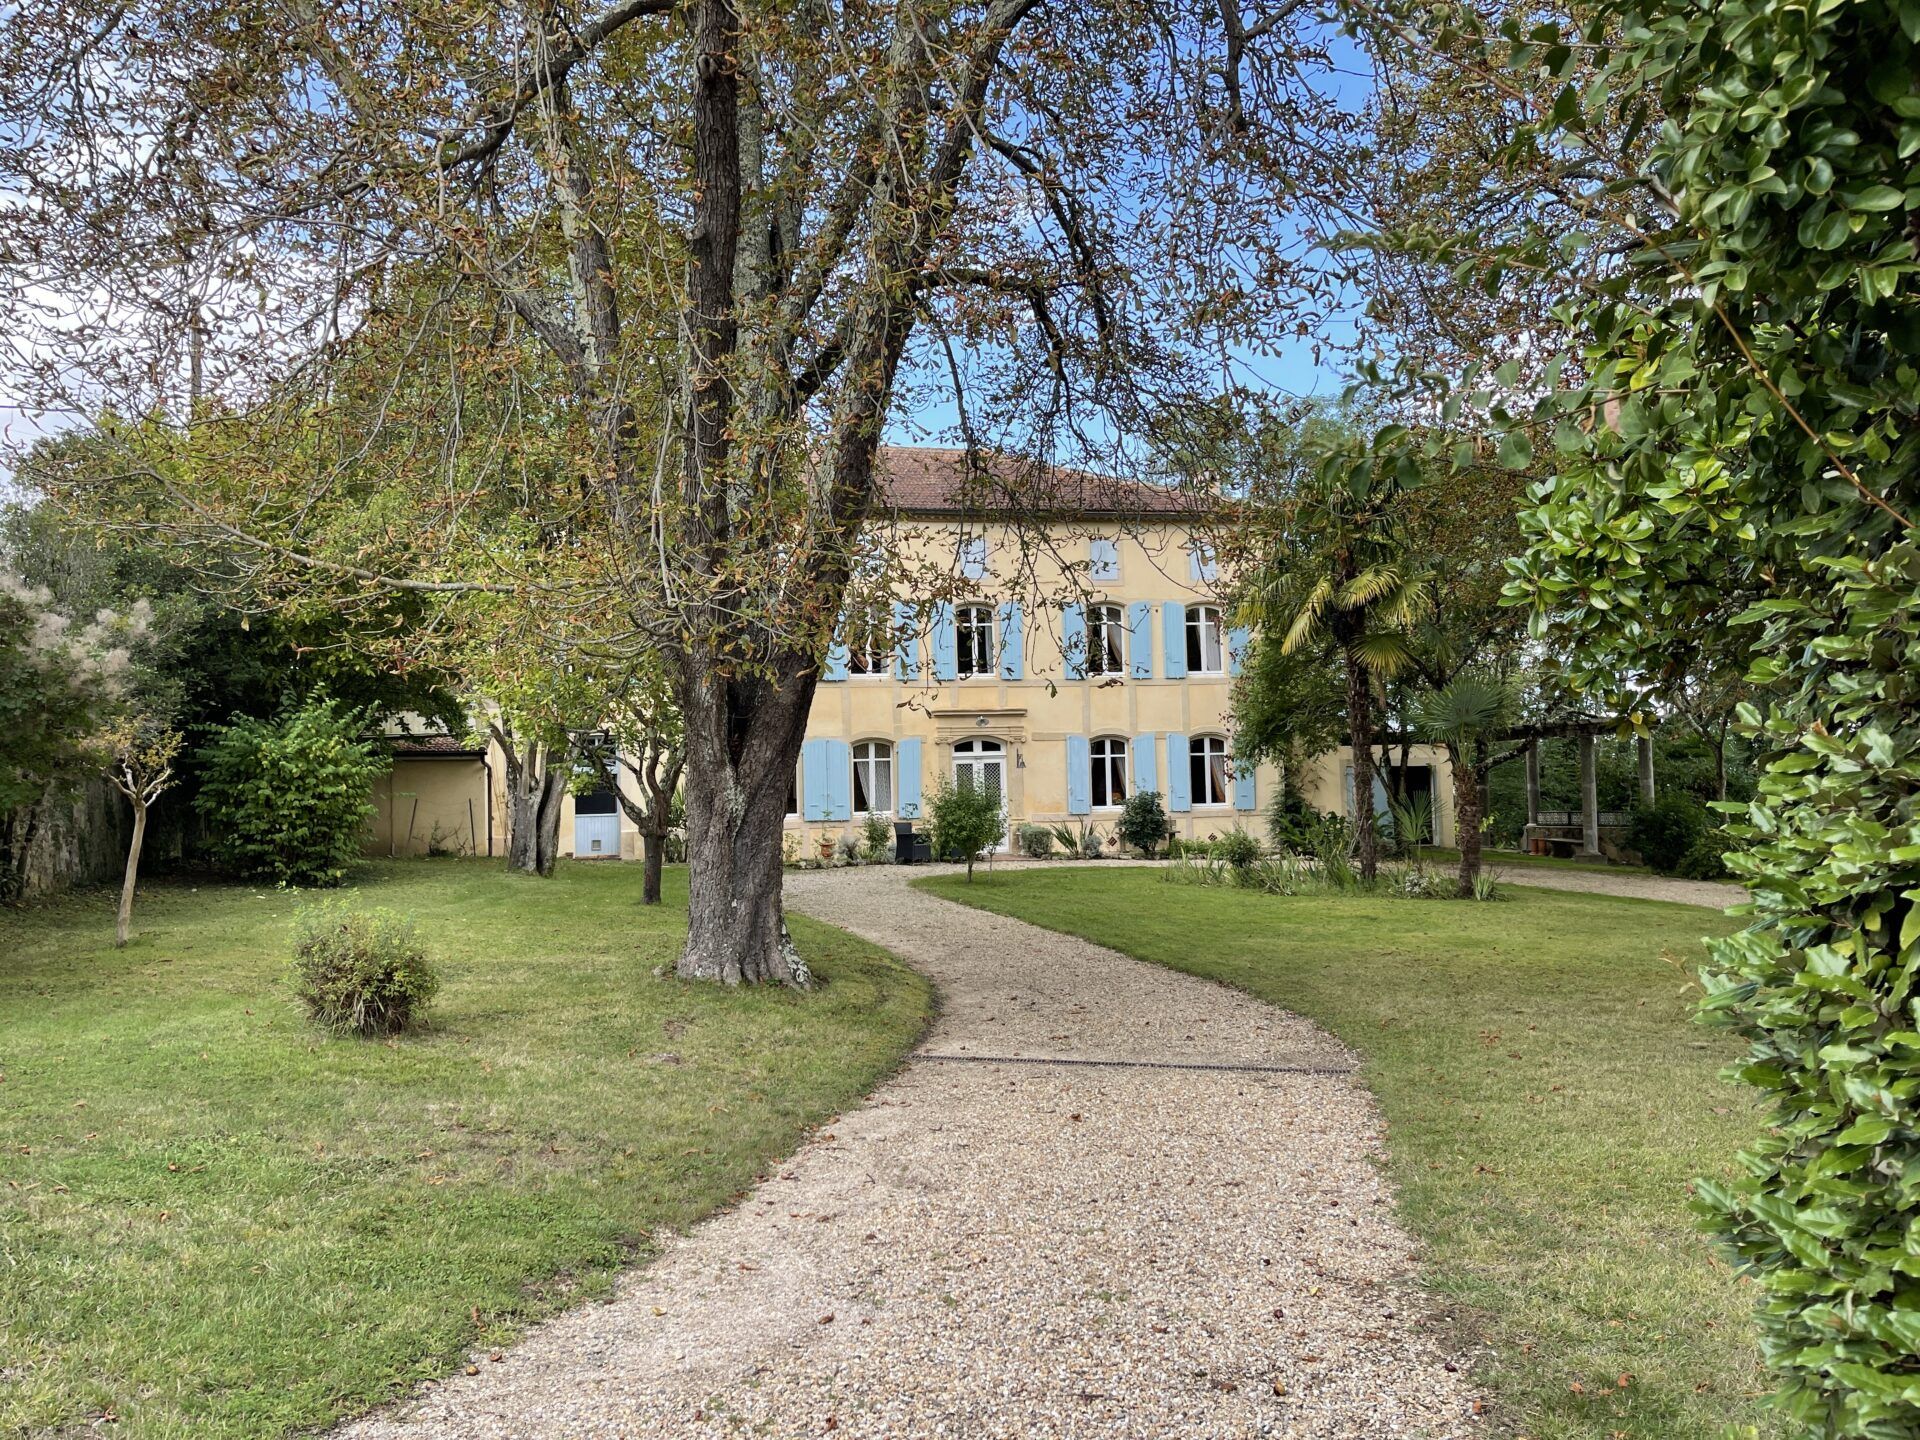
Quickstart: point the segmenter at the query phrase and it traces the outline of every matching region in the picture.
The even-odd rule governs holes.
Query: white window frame
[[[1233,781],[1231,758],[1224,737],[1212,735],[1193,736],[1189,743],[1189,771],[1190,801],[1194,808],[1222,808],[1231,806]],[[1220,795],[1215,799],[1213,782],[1218,779]],[[1216,757],[1219,763],[1217,772],[1212,762]]]
[[[983,535],[963,535],[958,541],[956,549],[956,564],[962,578],[977,580],[985,578],[987,571],[987,542]]]
[[[894,748],[891,742],[880,740],[854,742],[849,770],[849,812],[856,816],[893,813],[896,796],[893,768]],[[876,778],[883,769],[885,776],[885,805],[877,809],[870,805],[863,807],[859,802],[863,779],[869,801],[874,799],[880,787],[876,783]]]
[[[891,672],[894,655],[894,649],[885,626],[877,623],[851,632],[846,643],[847,655],[847,669],[850,676],[861,678],[887,678]]]
[[[960,679],[997,677],[997,618],[994,606],[978,603],[957,605],[954,612],[956,673]],[[967,618],[975,615],[983,618],[976,621]],[[975,662],[970,668],[968,661]]]
[[[1129,793],[1131,759],[1129,742],[1122,737],[1100,736],[1090,741],[1090,806],[1096,810],[1118,810],[1122,808]],[[1116,776],[1118,795],[1114,793]]]
[[[1089,580],[1096,582],[1117,582],[1121,579],[1118,539],[1095,536],[1089,540]]]
[[[1126,651],[1129,633],[1124,606],[1110,603],[1099,603],[1088,606],[1086,613],[1086,673],[1090,676],[1112,676],[1126,674]]]
[[[1194,541],[1189,543],[1190,573],[1195,580],[1210,584],[1217,580],[1218,572],[1217,556],[1212,545],[1203,541]]]
[[[1203,604],[1186,606],[1185,629],[1187,669],[1190,675],[1218,675],[1226,673],[1226,647],[1221,615],[1217,607]]]

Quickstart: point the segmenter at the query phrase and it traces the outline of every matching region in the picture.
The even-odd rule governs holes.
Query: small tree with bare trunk
[[[118,949],[128,944],[138,873],[151,807],[174,780],[174,765],[184,740],[178,731],[131,714],[118,718],[98,735],[96,745],[105,755],[107,780],[129,801],[132,811],[132,827],[116,921],[115,944]]]

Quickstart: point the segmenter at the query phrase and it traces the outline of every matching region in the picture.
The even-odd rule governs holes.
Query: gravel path
[[[1304,1021],[1233,991],[908,889],[909,873],[873,868],[792,876],[790,903],[889,947],[931,975],[943,1009],[918,1061],[814,1139],[735,1209],[701,1224],[621,1282],[610,1301],[582,1306],[534,1329],[518,1347],[338,1433],[353,1440],[431,1437],[765,1436],[934,1437],[1455,1437],[1479,1433],[1463,1366],[1449,1360],[1429,1302],[1409,1286],[1414,1258],[1374,1164],[1381,1122],[1339,1044]],[[996,1063],[1004,1055],[1133,1064]]]
[[[1558,870],[1540,866],[1499,866],[1496,860],[1489,865],[1500,874],[1502,883],[1627,898],[1661,900],[1721,910],[1745,901],[1748,895],[1741,885],[1722,882],[1680,880],[1635,873],[1610,874],[1596,871]]]

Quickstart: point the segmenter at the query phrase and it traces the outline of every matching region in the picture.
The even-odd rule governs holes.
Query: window
[[[1220,612],[1214,606],[1188,606],[1186,614],[1186,653],[1187,669],[1190,674],[1218,674],[1224,671]]]
[[[789,818],[799,815],[799,807],[798,798],[800,787],[800,772],[798,762],[789,778],[789,785],[787,789],[785,815]]]
[[[1127,794],[1128,741],[1115,737],[1101,737],[1091,741],[1091,803],[1094,808],[1118,808],[1124,804]]]
[[[890,813],[895,808],[892,771],[892,746],[885,741],[856,742],[852,748],[852,810],[855,814]]]
[[[1191,581],[1211,583],[1217,579],[1217,563],[1214,550],[1209,543],[1195,541],[1189,545],[1189,577]]]
[[[850,674],[864,676],[883,676],[889,674],[892,658],[890,639],[884,626],[874,623],[852,629],[847,636],[847,669]]]
[[[1191,803],[1196,806],[1223,806],[1230,803],[1231,794],[1230,785],[1231,779],[1226,744],[1222,738],[1215,736],[1195,737],[1190,743],[1189,755]]]
[[[955,615],[957,672],[963,678],[973,676],[992,676],[995,672],[995,622],[993,608],[983,605],[963,605],[957,608]]]
[[[1120,570],[1117,540],[1103,538],[1092,538],[1089,547],[1089,580],[1110,582],[1120,580]]]
[[[1123,608],[1114,604],[1097,604],[1089,607],[1087,614],[1087,673],[1091,675],[1120,675],[1125,671],[1124,648],[1127,630]]]
[[[969,580],[985,578],[987,566],[986,541],[981,535],[961,538],[957,550],[957,562],[961,575]]]

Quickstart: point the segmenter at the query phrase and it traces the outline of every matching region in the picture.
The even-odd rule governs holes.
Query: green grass
[[[1536,1440],[1646,1440],[1717,1436],[1728,1423],[1771,1425],[1755,1402],[1763,1386],[1749,1314],[1751,1294],[1711,1253],[1686,1210],[1689,1178],[1730,1172],[1732,1154],[1759,1123],[1746,1095],[1716,1076],[1733,1051],[1728,1040],[1689,1021],[1690,969],[1704,934],[1725,932],[1735,923],[1706,909],[1522,888],[1493,905],[1347,895],[1288,898],[1167,883],[1150,870],[1019,871],[971,885],[951,877],[921,882],[931,891],[1238,987],[1322,1023],[1357,1050],[1389,1124],[1389,1166],[1406,1220],[1424,1244],[1427,1283],[1485,1351],[1479,1377],[1491,1388],[1495,1421]]]
[[[442,964],[443,984],[427,1033],[386,1043],[321,1036],[304,1023],[285,986],[292,898],[268,889],[158,885],[143,896],[130,949],[111,950],[112,897],[93,894],[0,920],[0,1436],[76,1434],[109,1413],[120,1437],[268,1437],[362,1410],[454,1365],[466,1346],[501,1344],[530,1319],[604,1289],[616,1268],[646,1254],[651,1233],[684,1225],[741,1193],[776,1156],[890,1070],[925,1027],[930,988],[889,956],[836,930],[795,918],[795,938],[827,984],[813,995],[725,991],[653,976],[676,953],[684,928],[684,873],[669,872],[667,907],[641,908],[637,867],[567,864],[549,881],[509,875],[488,862],[432,861],[369,866],[359,877],[365,898],[415,916]]]
[[[1518,868],[1535,868],[1637,876],[1652,875],[1652,871],[1644,865],[1630,865],[1601,861],[1585,861],[1552,856],[1538,856],[1525,852],[1488,849],[1483,851],[1484,862],[1491,868],[1502,871]],[[1457,849],[1423,845],[1420,852],[1425,859],[1440,867],[1459,866],[1460,855]]]

